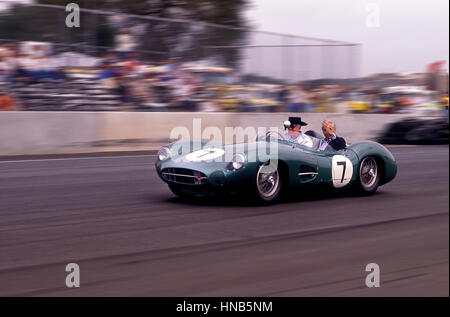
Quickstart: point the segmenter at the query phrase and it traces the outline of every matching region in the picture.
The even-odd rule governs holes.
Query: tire
[[[371,156],[367,156],[362,159],[359,166],[358,171],[358,178],[357,182],[359,189],[360,193],[367,195],[373,194],[377,189],[379,185],[381,176],[381,167],[375,158]]]
[[[172,192],[174,194],[180,198],[185,199],[191,199],[195,198],[196,195],[194,194],[184,192],[179,186],[175,185],[169,185],[169,188]]]
[[[272,203],[276,201],[280,198],[282,187],[282,176],[278,167],[274,162],[270,161],[259,165],[254,178],[255,194],[257,201],[264,203]]]

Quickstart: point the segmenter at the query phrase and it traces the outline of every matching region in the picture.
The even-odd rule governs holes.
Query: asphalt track
[[[393,182],[381,187],[372,197],[332,196],[321,194],[296,197],[273,206],[263,207],[252,206],[240,199],[202,199],[188,203],[175,198],[154,172],[155,155],[134,155],[130,153],[116,156],[103,156],[24,159],[17,158],[0,160],[0,296],[449,296],[449,146],[406,146],[390,148],[399,163],[399,173]],[[81,272],[81,287],[68,289],[65,285],[66,263],[77,262]],[[379,288],[366,288],[367,263],[377,263],[380,268],[381,284]]]

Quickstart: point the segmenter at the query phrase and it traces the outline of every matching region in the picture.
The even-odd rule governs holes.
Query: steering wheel
[[[265,135],[267,140],[271,135],[271,134],[275,134],[279,139],[286,140],[285,136],[280,133],[281,132],[274,131],[268,130],[270,131],[267,131]]]

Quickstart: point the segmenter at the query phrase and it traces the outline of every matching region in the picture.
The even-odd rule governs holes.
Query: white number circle
[[[339,188],[346,186],[351,180],[353,173],[353,166],[350,160],[346,157],[342,155],[335,155],[332,159],[332,179],[334,187]]]
[[[186,158],[187,161],[196,162],[204,161],[213,160],[220,157],[224,154],[224,149],[208,148],[204,149],[187,154],[185,158]]]

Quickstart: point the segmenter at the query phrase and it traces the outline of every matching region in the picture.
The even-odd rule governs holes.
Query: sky
[[[441,60],[447,61],[444,67],[448,71],[449,51],[449,0],[336,0],[252,0],[245,14],[251,25],[259,30],[331,39],[342,41],[362,44],[359,59],[359,68],[361,75],[365,76],[373,73],[392,72],[424,72],[428,63]]]

